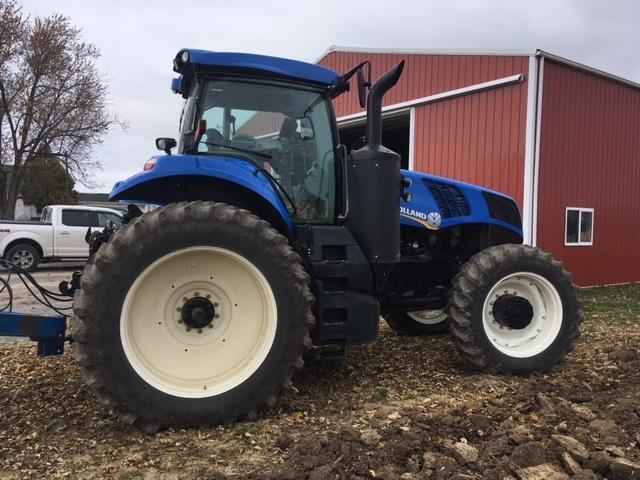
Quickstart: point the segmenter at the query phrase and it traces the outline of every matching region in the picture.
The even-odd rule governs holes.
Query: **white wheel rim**
[[[246,381],[260,366],[268,355],[275,337],[277,324],[277,309],[274,294],[263,274],[246,258],[227,249],[201,246],[178,250],[162,257],[147,267],[131,286],[125,298],[120,319],[120,336],[125,355],[136,373],[151,386],[174,397],[201,398],[215,396],[230,390]],[[205,298],[215,306],[215,317],[210,324],[202,328],[189,327],[182,318],[181,308],[194,297]]]
[[[445,309],[438,309],[434,310],[423,310],[412,312],[407,312],[407,315],[413,320],[421,324],[428,325],[433,325],[438,324],[443,322],[447,319],[447,315]]]
[[[506,276],[496,283],[486,298],[483,307],[483,324],[484,330],[489,340],[494,347],[501,352],[512,357],[525,358],[534,356],[544,351],[554,342],[562,326],[563,310],[561,299],[556,289],[545,277],[529,272],[520,272]],[[526,299],[532,307],[532,314],[530,322],[523,328],[512,328],[497,320],[494,308],[494,302],[504,295],[515,296]]]

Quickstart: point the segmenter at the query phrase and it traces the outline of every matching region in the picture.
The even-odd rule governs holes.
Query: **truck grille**
[[[464,216],[470,215],[470,208],[468,202],[460,189],[453,185],[446,183],[433,180],[423,180],[441,211],[442,216],[445,218]]]

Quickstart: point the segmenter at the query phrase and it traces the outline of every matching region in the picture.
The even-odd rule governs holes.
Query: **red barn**
[[[331,47],[317,62],[336,71],[346,71],[363,60],[371,60],[373,80],[404,58],[406,62],[403,76],[396,87],[384,98],[383,143],[401,154],[406,168],[473,183],[509,194],[518,200],[523,216],[525,242],[551,252],[574,273],[578,285],[587,286],[640,281],[640,84],[541,51],[492,53],[451,51],[384,50]],[[342,142],[350,148],[364,133],[364,113],[357,102],[357,92],[353,91],[334,100]]]

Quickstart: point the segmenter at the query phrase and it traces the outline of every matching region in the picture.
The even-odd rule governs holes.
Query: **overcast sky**
[[[180,48],[189,47],[220,51],[251,52],[314,61],[331,45],[382,48],[467,49],[541,49],[640,82],[640,2],[633,0],[425,0],[401,1],[378,0],[329,2],[257,0],[253,1],[185,0],[181,1],[141,0],[22,0],[24,12],[42,16],[57,12],[70,17],[73,24],[81,28],[85,40],[96,45],[103,52],[98,64],[109,86],[112,111],[129,124],[128,131],[113,130],[93,155],[104,163],[104,169],[93,176],[96,186],[89,189],[78,184],[79,191],[109,191],[114,183],[140,171],[147,158],[156,154],[154,139],[159,136],[176,136],[181,99],[170,91],[172,59]]]

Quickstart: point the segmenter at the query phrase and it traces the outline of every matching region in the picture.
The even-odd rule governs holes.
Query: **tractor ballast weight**
[[[367,119],[368,132],[366,145],[348,156],[346,160],[347,196],[346,213],[344,223],[360,246],[371,264],[386,264],[389,268],[400,259],[400,200],[402,193],[401,156],[381,145],[381,133],[382,99],[385,93],[395,85],[400,77],[404,66],[404,60],[380,78],[371,88],[368,96]]]

